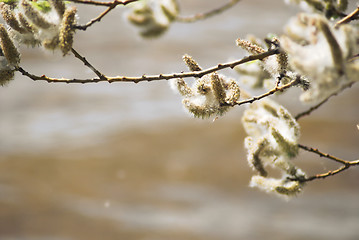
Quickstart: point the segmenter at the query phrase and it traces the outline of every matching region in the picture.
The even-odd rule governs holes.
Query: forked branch
[[[75,29],[84,30],[84,31],[89,27],[93,25],[94,23],[99,22],[100,22],[102,18],[106,16],[108,13],[119,5],[126,5],[130,3],[138,1],[139,0],[127,0],[121,1],[115,0],[112,2],[102,2],[94,1],[76,0],[69,0],[76,3],[88,4],[98,6],[107,6],[108,8],[95,18],[92,19],[87,23],[83,25],[76,25],[72,27]]]
[[[336,162],[342,164],[342,166],[334,170],[331,170],[325,173],[317,174],[309,177],[297,179],[295,178],[289,178],[289,180],[304,182],[312,181],[318,179],[323,179],[340,173],[348,169],[353,166],[358,166],[359,164],[359,160],[347,161],[323,152],[315,148],[309,147],[299,144],[298,143],[298,147],[306,151],[311,152],[320,156]]]
[[[295,79],[284,85],[279,87],[280,86],[276,86],[272,89],[265,93],[261,95],[257,96],[247,99],[237,102],[232,106],[237,105],[237,106],[249,103],[254,103],[252,102],[257,101],[264,98],[274,94],[277,92],[281,92],[297,84],[298,82],[298,78]]]
[[[71,50],[75,57],[82,61],[84,64],[86,66],[92,70],[99,78],[105,80],[105,76],[91,64],[88,62],[86,58],[82,56],[73,48]]]

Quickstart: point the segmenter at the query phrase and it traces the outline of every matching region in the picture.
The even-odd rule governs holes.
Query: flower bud
[[[321,30],[327,41],[330,48],[331,53],[334,66],[338,74],[341,75],[344,73],[344,65],[343,56],[341,48],[332,32],[331,31],[328,25],[324,20],[320,19],[319,18],[318,23],[319,29]]]
[[[63,19],[61,23],[59,38],[60,44],[60,48],[62,51],[63,55],[65,55],[71,50],[73,42],[74,29],[71,27],[74,25],[75,21],[76,11],[77,11],[75,7],[71,8],[70,8],[65,11]]]
[[[43,47],[46,49],[50,50],[54,50],[59,46],[60,42],[59,38],[60,37],[56,36],[51,39],[45,39],[42,43]]]
[[[54,8],[60,17],[61,18],[62,18],[65,12],[66,8],[65,4],[63,0],[48,0],[53,8]]]
[[[22,27],[21,27],[19,22],[16,17],[13,10],[10,7],[10,6],[2,2],[0,4],[1,15],[2,13],[3,18],[10,27],[20,33],[25,33],[26,31],[27,30]]]
[[[25,16],[34,24],[38,27],[43,29],[47,29],[51,27],[55,27],[53,26],[55,25],[49,22],[43,17],[42,13],[36,10],[28,1],[29,0],[22,0],[21,3],[21,7],[23,8]]]
[[[224,83],[226,91],[226,95],[225,102],[229,104],[235,104],[240,97],[240,93],[241,93],[239,86],[234,80],[230,80],[229,83],[226,84],[224,81]]]
[[[175,79],[170,81],[171,87],[174,90],[179,91],[177,92],[183,96],[191,96],[193,95],[193,91],[192,90],[183,79]]]
[[[20,12],[19,14],[18,12],[18,17],[22,27],[28,32],[33,34],[39,31],[38,30],[38,29],[30,23],[29,22],[24,15]]]
[[[13,42],[9,36],[9,35],[3,24],[0,24],[0,43],[1,49],[6,59],[10,65],[16,66],[20,61],[20,54],[17,49]]]
[[[178,4],[176,0],[162,0],[161,7],[161,9],[169,21],[170,22],[174,21],[179,13],[179,8]]]
[[[226,93],[224,88],[222,82],[219,77],[218,74],[214,73],[215,74],[211,74],[211,83],[214,95],[220,105],[224,104],[225,103]]]
[[[264,53],[265,51],[263,48],[257,45],[246,40],[243,40],[239,38],[236,40],[237,46],[238,46],[252,54],[257,54]]]
[[[182,59],[183,59],[183,60],[191,72],[192,71],[201,71],[202,69],[194,59],[190,56],[186,54],[185,54]]]
[[[14,78],[14,70],[8,69],[0,69],[0,86],[4,86],[10,81]]]

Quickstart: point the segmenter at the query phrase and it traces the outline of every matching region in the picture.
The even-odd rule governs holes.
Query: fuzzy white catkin
[[[29,45],[33,47],[40,45],[45,49],[53,51],[60,48],[65,55],[69,50],[64,51],[62,46],[67,45],[67,49],[71,49],[74,30],[72,26],[76,21],[76,7],[69,8],[64,4],[55,1],[51,1],[50,9],[46,12],[39,10],[31,3],[27,0],[21,0],[15,9],[11,10],[16,20],[21,27],[21,29],[10,29],[10,32],[13,39],[19,43]],[[71,19],[67,18],[70,14],[63,14],[72,12]],[[61,35],[66,35],[67,39],[61,39]],[[6,12],[6,7],[1,10]]]
[[[168,29],[172,21],[175,19],[179,12],[178,7],[176,0],[142,0],[134,3],[130,5],[131,11],[127,16],[128,21],[140,29],[140,35],[145,38],[159,37]]]
[[[261,156],[269,162],[274,156],[279,157],[288,154],[293,157],[296,155],[295,151],[295,147],[299,139],[300,134],[299,127],[295,120],[291,117],[289,112],[278,104],[271,100],[266,99],[259,102],[253,103],[245,112],[242,118],[242,122],[246,132],[254,141],[260,143],[259,139],[265,138],[269,145],[267,148],[272,150]],[[278,139],[274,137],[279,134],[284,139]],[[293,145],[293,149],[289,147]],[[288,151],[294,151],[289,153]]]
[[[280,38],[282,49],[288,54],[290,67],[296,72],[306,77],[310,84],[309,90],[300,95],[303,102],[313,103],[321,101],[340,89],[344,85],[352,81],[358,81],[359,69],[359,60],[348,61],[359,49],[359,45],[357,40],[359,37],[359,31],[350,25],[339,26],[339,29],[334,28],[334,24],[330,22],[320,15],[316,14],[308,14],[302,13],[295,18],[291,19],[285,29],[286,35]],[[340,53],[339,58],[333,51]],[[324,25],[325,29],[319,27]],[[338,65],[340,69],[338,72]]]
[[[6,85],[9,81],[13,80],[14,75],[14,71],[13,68],[10,67],[10,65],[4,56],[0,56],[0,86],[2,86]]]
[[[259,101],[252,104],[250,106],[245,112],[242,119],[243,124],[246,131],[250,136],[257,138],[270,133],[270,128],[274,127],[284,136],[292,142],[296,142],[299,138],[299,127],[293,118],[293,126],[290,125],[286,119],[282,116],[284,113],[290,115],[290,113],[284,108],[272,100],[266,99],[265,100]]]
[[[272,193],[288,201],[291,197],[295,196],[302,191],[304,184],[297,181],[287,181],[284,176],[282,179],[268,178],[267,178],[260,176],[256,175],[251,178],[251,180],[249,186],[251,187],[255,187],[268,193]]]
[[[183,79],[178,79],[170,81],[171,88],[184,97],[182,102],[185,109],[195,117],[204,118],[208,118],[212,116],[221,116],[227,112],[231,107],[225,103],[231,104],[238,100],[240,95],[240,89],[235,81],[223,75],[219,75],[215,73],[212,73],[197,79],[191,87],[186,84]]]
[[[247,158],[249,165],[255,170],[259,172],[260,176],[253,176],[250,186],[259,188],[265,191],[289,196],[300,192],[302,185],[295,181],[286,181],[287,176],[298,177],[300,178],[305,176],[304,172],[298,168],[292,163],[291,158],[295,157],[298,153],[298,148],[297,144],[300,136],[299,126],[295,120],[286,109],[273,101],[266,99],[252,103],[245,112],[242,118],[242,122],[246,132],[249,136],[245,138],[245,147],[248,151]],[[268,178],[266,168],[267,165],[282,171],[282,178],[278,179]]]

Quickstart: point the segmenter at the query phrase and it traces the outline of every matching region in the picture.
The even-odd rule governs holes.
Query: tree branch
[[[233,104],[229,104],[232,106],[237,106],[248,103],[252,103],[261,99],[269,96],[272,95],[277,92],[286,90],[287,89],[297,84],[298,82],[298,78],[297,78],[282,86],[281,87],[277,86],[271,90],[261,95],[253,97],[249,99],[247,99],[237,102]]]
[[[299,144],[298,143],[298,147],[306,151],[314,153],[320,156],[320,157],[324,157],[326,158],[342,164],[346,164],[350,162],[345,160],[344,160],[328,154],[326,153],[324,153],[315,148],[309,147]]]
[[[87,23],[83,25],[74,25],[73,27],[74,29],[78,29],[81,30],[86,31],[88,27],[92,26],[94,23],[102,21],[100,20],[113,9],[117,6],[114,5],[107,8],[107,9],[98,16],[96,18],[92,19]]]
[[[248,62],[256,60],[262,60],[269,56],[274,55],[279,53],[279,49],[274,49],[263,53],[242,58],[242,59],[218,65],[201,71],[189,72],[185,72],[169,74],[149,75],[151,76],[143,75],[140,77],[129,77],[123,76],[109,77],[101,73],[101,77],[97,78],[89,79],[79,79],[75,78],[71,79],[63,78],[52,78],[45,75],[38,76],[30,73],[25,70],[21,67],[18,67],[16,70],[20,72],[24,75],[35,81],[44,81],[58,83],[95,83],[99,82],[106,81],[110,83],[115,82],[132,82],[136,83],[144,81],[148,81],[167,80],[177,78],[187,78],[192,77],[199,78],[210,73],[228,68],[233,68],[238,65]],[[275,91],[284,90],[285,89],[279,89]],[[80,58],[83,62],[85,60]],[[285,84],[282,88],[286,86]]]
[[[298,147],[306,151],[314,153],[320,156],[320,157],[324,157],[328,159],[332,160],[343,165],[340,168],[326,172],[327,173],[318,174],[305,178],[291,178],[293,177],[288,178],[289,180],[296,181],[305,182],[312,181],[318,179],[323,179],[340,173],[350,168],[350,167],[359,165],[359,160],[355,160],[351,161],[344,160],[320,151],[317,149],[298,144]]]
[[[133,2],[140,1],[138,0],[116,0],[108,2],[95,1],[91,0],[68,0],[68,1],[76,3],[83,4],[99,6],[105,6],[109,7],[113,5],[126,5]]]
[[[359,15],[359,7],[356,8],[358,9],[356,9],[351,13],[337,22],[334,27],[336,28],[340,26],[339,25],[347,23],[356,19],[358,19]]]
[[[73,28],[75,29],[84,30],[84,31],[89,27],[93,25],[94,23],[99,22],[100,22],[102,18],[108,14],[108,13],[119,5],[126,5],[130,3],[138,1],[139,0],[127,0],[123,1],[115,0],[112,2],[101,2],[93,1],[75,0],[69,0],[76,3],[90,4],[98,6],[107,6],[108,8],[98,16],[95,18],[94,18],[87,23],[83,25],[74,25]]]
[[[323,100],[317,104],[311,107],[307,110],[296,115],[295,118],[297,120],[298,120],[303,117],[309,115],[314,111],[318,109],[332,97],[337,95],[346,89],[351,87],[355,82],[351,82],[347,84],[346,84],[341,88],[337,91],[333,93]]]
[[[99,71],[88,62],[85,57],[81,56],[73,47],[71,50],[73,54],[74,54],[76,58],[80,59],[84,64],[86,66],[92,70],[100,79],[105,80],[106,80],[106,77]]]
[[[194,22],[199,20],[203,20],[212,16],[219,14],[232,7],[240,1],[241,0],[231,0],[231,1],[227,3],[222,6],[207,12],[203,13],[198,13],[192,16],[184,17],[178,16],[175,21],[189,23]]]

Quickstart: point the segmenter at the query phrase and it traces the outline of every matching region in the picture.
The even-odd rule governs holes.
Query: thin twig
[[[199,20],[203,20],[212,16],[219,14],[232,7],[240,1],[241,0],[231,0],[231,1],[227,3],[222,6],[207,12],[203,13],[198,13],[192,16],[184,17],[178,16],[175,21],[189,23],[191,22],[194,22]]]
[[[99,6],[105,6],[109,7],[113,5],[126,5],[133,2],[140,1],[138,0],[117,0],[106,2],[97,1],[89,0],[68,0],[68,1],[76,3],[83,4]]]
[[[85,57],[81,56],[73,47],[71,50],[73,54],[74,54],[76,58],[80,59],[84,64],[86,66],[92,70],[100,79],[106,80],[106,77],[92,65],[87,61]]]
[[[298,143],[298,147],[306,151],[314,153],[320,156],[320,157],[324,157],[334,161],[342,164],[346,164],[350,162],[345,160],[344,160],[328,154],[326,153],[324,153],[315,148],[309,147],[299,144]]]
[[[306,182],[311,181],[318,179],[323,179],[327,177],[335,175],[349,168],[352,165],[343,165],[343,166],[335,170],[332,170],[325,173],[313,175],[313,176],[302,179],[302,182]]]
[[[356,9],[351,13],[336,23],[334,27],[337,28],[339,25],[347,23],[353,20],[358,19],[359,15],[359,7],[356,8],[358,9]]]
[[[112,2],[103,2],[91,1],[75,0],[71,0],[74,2],[78,3],[91,4],[99,6],[99,5],[103,6],[107,6],[108,8],[95,18],[92,19],[87,23],[83,25],[74,25],[73,28],[75,29],[84,30],[84,31],[89,27],[93,25],[94,23],[99,22],[101,21],[103,17],[107,15],[108,13],[119,5],[126,5],[130,3],[138,1],[139,0],[131,0],[121,1],[115,0]]]
[[[232,106],[238,106],[243,104],[252,103],[261,99],[269,96],[272,95],[277,92],[286,90],[287,89],[297,84],[298,80],[299,79],[295,79],[290,82],[280,87],[277,86],[275,87],[271,90],[261,95],[253,97],[249,99],[247,99],[237,102],[233,104],[230,105]]]
[[[357,54],[348,59],[348,62],[352,62],[357,60],[359,58],[359,54]]]
[[[320,151],[317,149],[298,144],[298,147],[306,151],[314,153],[320,156],[320,157],[324,157],[328,159],[332,160],[343,165],[340,168],[326,172],[327,173],[317,174],[309,177],[303,178],[288,178],[289,180],[296,181],[305,182],[312,181],[318,179],[323,179],[337,174],[342,172],[347,169],[348,169],[353,166],[359,165],[359,160],[350,161],[344,160]]]
[[[20,72],[23,75],[35,81],[41,80],[46,81],[50,83],[59,82],[66,82],[64,83],[74,82],[81,83],[92,82],[97,83],[95,82],[106,81],[104,80],[99,78],[89,79],[72,79],[58,78],[54,78],[48,77],[45,75],[37,76],[39,75],[32,74],[25,70],[21,67],[17,67],[15,70]]]
[[[242,59],[218,65],[204,70],[192,72],[185,72],[169,74],[149,75],[151,76],[143,75],[140,77],[129,77],[123,76],[109,77],[102,74],[102,78],[84,79],[80,79],[72,78],[74,79],[58,78],[52,78],[45,75],[39,76],[32,74],[23,69],[24,68],[18,67],[16,70],[20,72],[24,75],[35,81],[41,80],[44,81],[58,83],[95,83],[99,82],[106,81],[110,83],[115,82],[132,82],[136,83],[144,81],[148,81],[167,80],[177,78],[187,78],[192,77],[199,78],[210,73],[228,68],[233,68],[238,65],[248,62],[256,60],[262,60],[269,56],[274,55],[279,53],[278,49],[274,49],[263,53],[242,58]]]
[[[84,30],[82,31],[88,30],[86,29],[94,24],[94,23],[102,21],[100,20],[113,9],[117,6],[114,5],[107,8],[107,9],[98,16],[96,18],[92,19],[87,23],[83,25],[74,25],[73,28],[75,29]]]
[[[296,115],[295,118],[297,120],[298,120],[303,117],[309,115],[314,111],[318,109],[332,97],[337,95],[346,89],[351,87],[355,82],[351,82],[347,84],[346,84],[341,88],[337,91],[333,93],[323,100],[317,104],[311,107],[307,110]]]

